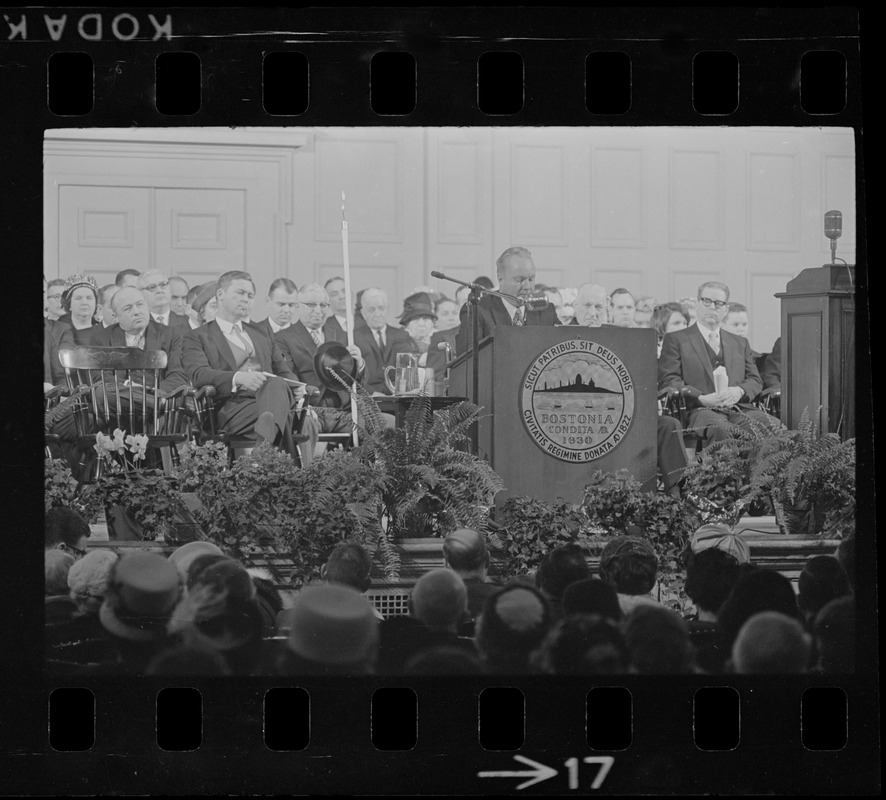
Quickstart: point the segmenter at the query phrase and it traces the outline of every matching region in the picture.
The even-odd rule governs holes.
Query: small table
[[[383,413],[394,414],[396,427],[401,427],[406,414],[411,404],[419,395],[391,395],[393,396],[377,397],[373,398]],[[430,396],[429,399],[432,412],[467,400],[465,397],[439,396]]]

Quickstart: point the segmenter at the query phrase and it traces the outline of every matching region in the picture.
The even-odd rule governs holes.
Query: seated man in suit
[[[324,325],[324,330],[333,329],[338,334],[347,333],[347,317],[346,306],[348,301],[345,289],[345,283],[343,278],[337,276],[327,280],[323,287],[328,295],[330,307],[330,313]],[[352,319],[355,329],[365,326],[365,321],[359,313],[359,299]],[[342,338],[329,339],[344,342]]]
[[[355,325],[354,342],[359,349],[366,363],[363,383],[368,392],[375,394],[390,394],[384,379],[384,371],[387,366],[395,366],[397,353],[419,353],[417,345],[406,332],[387,324],[388,298],[384,291],[378,288],[369,288],[362,293],[361,304],[361,313],[367,327],[359,327]]]
[[[298,293],[295,283],[288,278],[277,278],[270,285],[266,302],[268,310],[268,315],[266,319],[256,324],[264,331],[269,338],[274,338],[275,334],[293,324],[298,319],[297,314]]]
[[[183,335],[189,327],[187,316],[178,314],[171,310],[171,294],[169,278],[163,273],[158,270],[148,270],[137,277],[136,287],[143,292],[152,318],[156,322],[173,327],[180,327]]]
[[[493,328],[502,325],[553,325],[557,323],[556,311],[550,304],[542,310],[529,310],[523,307],[517,307],[497,296],[484,294],[476,306],[479,320],[478,333],[479,342],[491,335]],[[530,251],[523,247],[512,247],[505,250],[496,261],[500,292],[524,299],[531,297],[535,292],[536,269]],[[460,310],[460,331],[456,338],[458,354],[466,352],[470,347],[472,331],[468,316],[468,302]]]
[[[659,361],[659,389],[670,388],[685,390],[691,413],[689,427],[701,431],[706,443],[727,438],[729,424],[747,426],[752,418],[766,423],[769,416],[753,408],[751,402],[761,391],[762,385],[748,340],[721,329],[721,323],[729,311],[729,287],[723,283],[711,281],[702,284],[698,290],[697,316],[696,323],[685,329],[665,334]],[[716,393],[714,370],[720,367],[724,368],[728,379],[728,387],[720,393]]]
[[[358,365],[358,381],[361,377],[366,365],[360,350],[356,345],[347,347],[347,334],[338,327],[325,325],[329,301],[326,290],[316,282],[303,286],[297,293],[298,302],[296,307],[299,319],[274,335],[289,369],[298,375],[300,380],[311,386],[318,388],[319,394],[309,397],[308,401],[316,413],[321,433],[343,433],[352,431],[352,422],[350,414],[350,393],[346,390],[335,391],[324,385],[316,373],[314,360],[318,347],[328,341],[338,342],[346,347]]]
[[[773,345],[771,351],[764,360],[760,373],[763,389],[768,389],[781,390],[781,337],[779,336]]]
[[[683,441],[680,423],[672,417],[659,415],[657,421],[657,464],[665,492],[679,497],[679,484],[688,461]],[[574,305],[576,324],[591,327],[601,327],[607,324],[609,300],[606,289],[600,285],[588,283],[579,287]]]
[[[196,388],[213,385],[224,403],[217,414],[220,425],[227,433],[237,435],[254,430],[260,440],[265,439],[295,455],[291,432],[293,411],[306,392],[303,386],[290,388],[286,381],[297,381],[298,377],[289,370],[276,342],[268,338],[259,327],[242,321],[248,316],[255,293],[255,285],[249,273],[231,270],[219,278],[217,293],[218,311],[214,320],[186,334],[183,349],[183,365]],[[312,458],[317,436],[316,418],[309,414],[305,418],[302,430],[309,438],[299,446],[303,466],[307,466]]]
[[[143,350],[161,350],[167,353],[167,366],[164,371],[159,388],[162,393],[168,393],[188,382],[182,363],[182,332],[180,328],[163,325],[154,321],[149,313],[147,302],[142,292],[134,288],[120,288],[112,297],[111,306],[117,318],[117,323],[107,328],[98,328],[92,339],[95,346],[110,347],[137,347]],[[133,392],[133,401],[141,400],[140,395]],[[109,391],[109,403],[114,404],[115,398]],[[128,395],[121,395],[121,401],[128,401]]]

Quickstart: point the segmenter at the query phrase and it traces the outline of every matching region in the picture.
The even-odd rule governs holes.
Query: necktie
[[[514,313],[513,318],[513,324],[516,326],[521,326],[524,324],[522,312],[522,309],[518,308]]]
[[[382,330],[378,330],[374,332],[375,334],[376,340],[379,346],[379,348],[383,350],[385,346],[385,342],[384,333]]]
[[[315,345],[319,347],[323,343],[322,336],[319,329],[311,329],[310,333]]]
[[[167,320],[164,315],[154,315],[154,319],[157,323],[161,324],[166,325],[168,324]]]
[[[716,332],[711,332],[709,335],[709,343],[712,349],[715,353],[719,353],[719,337]]]
[[[133,335],[127,334],[127,346],[132,347],[136,347],[140,349],[144,350],[145,344],[145,338],[144,333],[137,335]]]
[[[233,333],[241,344],[246,353],[248,358],[252,357],[255,353],[254,348],[249,340],[247,339],[238,325],[234,325],[232,328]]]

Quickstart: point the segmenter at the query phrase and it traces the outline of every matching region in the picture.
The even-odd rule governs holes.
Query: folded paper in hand
[[[713,372],[715,391],[716,395],[721,395],[729,388],[729,381],[726,369],[722,366],[718,366]]]

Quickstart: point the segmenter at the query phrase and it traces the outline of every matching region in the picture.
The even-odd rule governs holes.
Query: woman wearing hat
[[[74,274],[66,280],[61,302],[65,313],[59,320],[69,323],[73,329],[75,344],[80,345],[91,345],[92,331],[97,322],[95,318],[98,305],[98,286],[94,277],[86,272]]]
[[[189,290],[186,310],[189,321],[190,328],[195,329],[215,319],[218,306],[216,295],[217,281],[208,281]]]
[[[438,317],[429,294],[425,292],[418,292],[407,297],[404,301],[404,309],[399,321],[401,325],[417,344],[421,354],[427,354]]]

